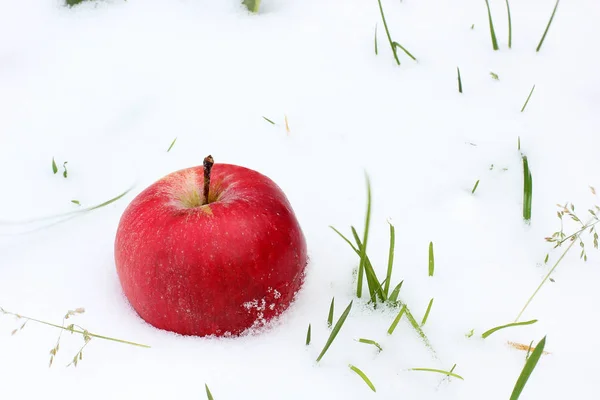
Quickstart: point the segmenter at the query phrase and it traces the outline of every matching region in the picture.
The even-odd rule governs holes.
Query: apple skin
[[[184,169],[171,173],[148,187],[135,197],[123,213],[117,230],[114,249],[117,273],[125,296],[143,320],[155,327],[185,335],[206,336],[238,336],[254,328],[259,328],[288,308],[303,283],[308,258],[306,240],[290,204],[282,190],[269,178],[253,170],[236,165],[215,163],[211,172],[209,204],[201,205],[204,180],[204,167],[200,166]]]

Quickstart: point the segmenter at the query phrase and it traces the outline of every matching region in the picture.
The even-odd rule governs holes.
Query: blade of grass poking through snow
[[[364,267],[364,271],[367,281],[369,292],[370,297],[372,302],[376,304],[378,296],[382,302],[386,300],[381,284],[378,279],[368,256],[367,255]],[[351,229],[359,250],[363,250],[363,246],[354,227],[351,227]]]
[[[472,192],[470,193],[474,194],[479,184],[480,180],[477,180],[472,189]]]
[[[411,368],[410,371],[421,371],[437,373],[443,374],[445,375],[454,377],[463,380],[465,379],[461,376],[457,374],[450,371],[446,371],[438,369],[426,368]]]
[[[495,51],[499,49],[496,36],[494,27],[490,8],[488,0],[485,0],[487,8],[489,22],[491,39],[493,48]]]
[[[354,251],[359,255],[360,255],[360,253],[358,249],[354,246],[352,242],[334,227],[333,226],[329,226],[332,230],[336,232],[345,242],[349,244]]]
[[[69,162],[65,161],[63,164],[63,169],[64,169],[63,173],[63,177],[66,178],[67,178],[68,174],[67,167],[66,169],[66,164]]]
[[[375,54],[378,55],[378,50],[377,33],[377,25],[376,23],[374,38],[374,44]]]
[[[245,0],[242,2],[248,9],[248,10],[254,13],[258,12],[261,1],[262,0]]]
[[[463,92],[461,76],[459,67],[457,67],[458,90],[460,94],[461,93]]]
[[[394,58],[397,63],[397,66],[401,64],[397,55],[397,52],[390,34],[385,17],[383,8],[381,2],[381,0],[378,0],[378,3],[384,27],[391,49],[393,53]]]
[[[400,320],[404,314],[406,310],[406,305],[403,305],[403,306],[393,321],[389,328],[387,332],[389,336],[390,335],[393,334],[393,333],[397,326]]]
[[[214,400],[214,399],[207,384],[205,384],[205,386],[207,397],[208,400]]]
[[[393,268],[394,257],[395,241],[395,227],[388,221],[390,229],[390,239],[388,259],[388,265],[384,289],[384,293],[386,298],[388,297],[389,290],[391,277]]]
[[[509,400],[518,400],[528,380],[536,366],[543,352],[545,345],[546,339],[546,335],[540,341],[530,356],[527,360],[517,381]]]
[[[310,344],[311,340],[311,325],[309,322],[309,324],[306,337],[306,345],[308,346]]]
[[[274,122],[268,118],[263,116],[262,118],[273,125],[275,125],[275,122]]]
[[[435,264],[434,255],[434,251],[433,242],[430,242],[429,247],[429,251],[428,270],[428,274],[431,278],[434,274]]]
[[[334,297],[333,297],[331,302],[328,315],[327,322],[328,327],[331,327],[333,322],[334,310]]]
[[[511,323],[490,329],[482,334],[482,338],[484,338],[484,339],[488,337],[497,331],[507,328],[511,327],[520,326],[530,325],[535,323],[539,320],[529,320],[531,321],[519,322]]]
[[[368,174],[365,174],[365,176],[367,187],[367,207],[365,219],[365,226],[363,235],[362,246],[359,243],[360,256],[359,273],[358,278],[357,293],[357,297],[360,298],[362,294],[362,282],[365,264],[366,258],[366,253],[368,236],[370,224],[371,210],[371,187],[370,180]]]
[[[535,88],[535,84],[534,84],[524,104],[522,107],[521,112],[525,112],[524,111],[530,99]]]
[[[349,367],[350,369],[360,376],[363,380],[370,388],[373,392],[376,392],[376,388],[375,387],[368,377],[358,368],[350,364]]]
[[[58,172],[58,168],[54,158],[53,156],[52,161],[52,168],[53,174],[56,174]]]
[[[429,302],[425,313],[421,323],[420,325],[421,327],[424,326],[427,321],[429,315],[431,310],[434,299],[433,297]]]
[[[167,151],[167,152],[171,152],[170,151],[173,147],[174,146],[177,139],[177,138],[178,137],[174,138],[169,147]]]
[[[376,342],[372,340],[368,339],[361,338],[358,340],[360,343],[369,344],[375,346],[378,350],[380,352],[383,350],[381,346]]]
[[[412,326],[419,335],[423,341],[426,346],[435,353],[427,337],[408,308],[408,306],[405,311],[407,318]]]
[[[403,284],[403,281],[401,281],[394,289],[388,298],[388,302],[392,303],[396,303],[398,298],[399,293]]]
[[[394,41],[393,44],[394,47],[398,47],[406,53],[409,57],[415,61],[417,61],[417,59],[403,46],[397,42]]]
[[[545,30],[538,45],[535,52],[539,52],[540,49],[544,41],[549,29],[555,15],[559,2],[559,0],[557,0],[552,13]]]
[[[510,1],[506,0],[507,13],[508,21],[508,44],[509,50],[512,46],[512,25],[510,7],[509,2]]]
[[[523,217],[526,222],[531,221],[532,197],[532,176],[528,165],[528,161],[526,156],[522,156],[523,161],[524,183],[523,208]]]
[[[328,338],[324,347],[318,357],[316,361],[319,362],[325,354],[333,342],[343,325],[349,314],[352,307],[353,301],[352,300],[342,314],[336,323],[330,334],[329,338]]]

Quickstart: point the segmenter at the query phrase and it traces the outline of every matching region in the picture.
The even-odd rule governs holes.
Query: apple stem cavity
[[[211,170],[214,164],[214,160],[212,156],[208,154],[208,156],[204,158],[203,162],[204,170],[204,180],[203,195],[203,199],[202,204],[208,204],[209,202],[210,179],[211,175]]]

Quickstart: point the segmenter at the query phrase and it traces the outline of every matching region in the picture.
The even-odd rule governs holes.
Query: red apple
[[[260,327],[288,308],[302,284],[307,263],[307,248],[305,238],[291,206],[283,191],[269,178],[253,170],[231,164],[213,164],[210,155],[202,165],[173,172],[146,188],[129,204],[121,218],[115,239],[115,259],[117,272],[125,295],[137,313],[148,323],[158,328],[186,335],[215,336],[239,335],[251,328]]]

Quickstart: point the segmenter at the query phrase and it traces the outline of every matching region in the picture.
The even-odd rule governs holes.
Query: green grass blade
[[[262,118],[273,125],[275,125],[275,122],[274,122],[268,118],[264,116]]]
[[[532,201],[532,176],[528,164],[527,156],[523,156],[524,187],[523,204],[523,217],[525,221],[530,221],[531,217]]]
[[[399,293],[403,284],[404,281],[401,281],[394,289],[390,295],[388,299],[389,303],[393,303],[397,302]]]
[[[390,228],[390,241],[388,259],[388,266],[386,276],[384,291],[385,297],[387,298],[389,293],[389,289],[390,283],[393,267],[394,258],[395,242],[395,227],[388,221]]]
[[[429,247],[429,253],[428,270],[428,274],[431,278],[434,274],[435,264],[433,242],[430,242]]]
[[[535,88],[535,84],[534,84],[526,100],[526,101],[522,107],[521,112],[525,112],[524,111],[532,95]]]
[[[405,313],[409,321],[412,326],[421,338],[424,343],[429,349],[433,351],[433,348],[430,343],[427,337],[408,308],[407,306],[405,312]]]
[[[512,24],[510,8],[509,2],[510,1],[506,0],[507,13],[508,21],[508,44],[509,50],[512,46]]]
[[[369,344],[375,346],[378,350],[380,352],[383,350],[381,346],[375,341],[368,339],[361,338],[358,340],[360,343]]]
[[[460,71],[459,67],[457,67],[458,87],[459,93],[463,93],[462,83]]]
[[[167,152],[171,152],[170,151],[173,147],[174,146],[177,139],[177,136],[172,142],[169,147],[167,151]]]
[[[420,325],[421,327],[424,326],[427,321],[429,315],[431,310],[434,299],[435,298],[431,298],[431,300],[430,300],[424,316]]]
[[[206,383],[205,386],[207,397],[208,400],[214,400],[214,399],[210,391],[208,386],[207,385]]]
[[[360,253],[359,251],[350,240],[335,228],[332,226],[329,227],[335,232],[345,241],[349,244],[356,253],[360,255]]]
[[[54,158],[53,156],[52,161],[52,168],[53,174],[56,174],[58,172],[58,168]]]
[[[535,52],[539,52],[540,49],[544,41],[549,29],[555,15],[559,2],[559,0],[557,0],[552,13],[545,30],[538,45]]]
[[[491,39],[493,48],[495,51],[499,49],[496,36],[494,27],[490,8],[488,0],[485,0],[487,8],[489,22]]]
[[[406,310],[406,305],[403,305],[403,306],[393,321],[389,328],[387,332],[389,336],[390,335],[393,334],[393,333],[397,326],[401,318],[404,314]]]
[[[365,267],[366,255],[368,237],[370,225],[371,209],[371,187],[370,180],[368,174],[365,174],[366,181],[367,187],[367,207],[365,219],[365,226],[363,235],[362,246],[359,245],[359,249],[361,253],[360,256],[359,274],[358,278],[357,297],[360,298],[362,294],[362,280],[364,268]]]
[[[488,337],[497,331],[503,329],[516,326],[521,326],[530,325],[535,323],[539,320],[532,320],[528,321],[511,323],[490,329],[482,334],[482,338],[484,338],[484,339]]]
[[[474,194],[479,184],[480,180],[477,180],[472,190],[472,194]]]
[[[351,310],[353,301],[352,300],[342,314],[336,323],[330,334],[329,338],[328,338],[324,347],[318,357],[316,361],[319,362],[322,358],[333,342],[343,325]]]
[[[545,335],[541,341],[538,344],[535,349],[527,360],[511,394],[510,400],[518,400],[528,380],[536,366],[543,352],[545,346],[546,340],[546,336]]]
[[[310,322],[307,330],[306,341],[306,345],[308,346],[310,344],[311,340],[311,325]]]
[[[254,13],[258,12],[260,6],[261,0],[245,0],[242,2],[248,9],[248,10]]]
[[[333,297],[331,302],[328,315],[327,322],[328,327],[331,327],[333,322],[334,310],[334,297]]]
[[[394,41],[393,44],[394,47],[398,47],[404,51],[409,57],[415,61],[417,61],[417,59],[403,46],[397,42]]]
[[[368,288],[371,301],[375,304],[377,300],[377,297],[379,297],[381,301],[385,301],[386,298],[384,294],[383,289],[379,281],[372,265],[368,256],[366,256],[366,261],[364,267],[364,273],[367,279]],[[363,251],[361,250],[364,248],[355,228],[352,225],[351,229],[359,250]]]
[[[401,64],[398,58],[396,49],[393,43],[387,24],[385,17],[383,8],[381,2],[381,0],[378,0],[378,3],[382,19],[386,33],[394,58],[397,63],[397,66]]]
[[[376,23],[374,38],[374,44],[375,54],[378,55],[378,50],[377,33],[377,25]]]
[[[438,373],[464,380],[465,379],[461,376],[457,374],[450,371],[446,371],[438,369],[426,368],[412,368],[408,370],[415,371],[421,371]]]
[[[510,17],[510,5],[508,4],[508,0],[506,0],[506,11],[508,15],[508,47],[509,49],[512,48],[512,20]]]
[[[376,388],[375,387],[368,377],[358,368],[350,364],[349,367],[349,368],[361,377],[366,384],[370,387],[373,392],[376,392]]]

